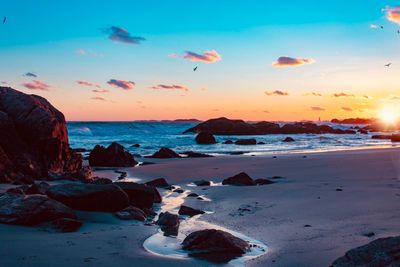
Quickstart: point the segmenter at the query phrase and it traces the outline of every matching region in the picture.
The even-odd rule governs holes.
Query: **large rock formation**
[[[232,120],[222,117],[223,118],[211,119],[195,126],[183,132],[186,133],[194,133],[207,132],[216,135],[253,135],[276,134],[322,134],[326,133],[339,134],[355,134],[356,132],[352,130],[347,130],[335,129],[327,125],[319,125],[309,122],[299,122],[286,124],[281,127],[279,124],[268,122],[248,123],[241,120]]]
[[[48,177],[53,174],[74,173],[79,173],[82,169],[82,160],[80,155],[72,151],[69,146],[67,130],[64,115],[50,104],[47,100],[39,96],[33,95],[28,95],[8,87],[0,87],[0,182],[11,182],[15,181],[24,182],[30,182],[35,179]]]
[[[109,167],[134,167],[137,163],[134,158],[134,156],[127,151],[125,149],[123,146],[115,142],[114,142],[106,148],[100,145],[96,145],[90,153],[89,158],[89,162],[90,166]]]

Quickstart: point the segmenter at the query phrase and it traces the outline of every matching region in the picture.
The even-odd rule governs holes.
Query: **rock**
[[[50,185],[48,183],[44,182],[39,182],[41,183],[35,183],[28,188],[26,189],[25,193],[26,195],[37,194],[46,195],[46,191],[50,188]]]
[[[197,144],[214,144],[216,143],[216,139],[215,138],[211,133],[207,132],[201,132],[196,136],[195,140]]]
[[[196,193],[190,193],[186,196],[189,197],[197,197],[200,196]]]
[[[192,182],[197,186],[210,186],[211,184],[211,182],[206,180],[200,180]]]
[[[72,150],[75,152],[80,153],[88,152],[91,151],[85,148],[73,148]]]
[[[224,185],[228,185],[245,186],[249,186],[254,185],[254,182],[252,178],[244,172],[242,172],[234,176],[224,179],[222,183]]]
[[[197,231],[190,234],[185,238],[182,244],[182,248],[185,250],[194,251],[189,256],[197,257],[209,260],[215,262],[227,262],[234,258],[238,257],[244,254],[248,251],[249,247],[249,243],[229,233],[221,230],[211,229],[207,229],[205,230]]]
[[[375,139],[380,139],[384,140],[385,139],[389,139],[389,141],[392,137],[392,135],[374,135],[370,138]]]
[[[132,154],[125,150],[123,146],[115,142],[114,142],[106,148],[100,145],[96,145],[90,153],[89,158],[89,162],[90,166],[109,167],[134,167],[137,163],[134,158]]]
[[[146,213],[140,209],[136,207],[131,206],[115,213],[115,216],[122,220],[134,220],[145,221],[147,217]]]
[[[365,124],[369,124],[377,122],[377,119],[373,119],[359,118],[349,118],[347,119],[340,120],[336,119],[332,119],[331,121],[332,123],[343,124],[358,124],[360,125]]]
[[[187,215],[191,217],[199,214],[203,214],[206,212],[196,209],[183,205],[182,204],[178,212],[179,215]]]
[[[140,144],[135,144],[131,145],[131,147],[139,148],[140,146]]]
[[[222,143],[223,144],[231,144],[235,143],[231,140],[227,140]]]
[[[83,222],[75,219],[67,218],[61,218],[50,222],[43,225],[42,226],[44,230],[49,231],[53,231],[65,233],[70,232],[74,232],[78,230],[83,224]]]
[[[258,178],[260,179],[255,179],[254,182],[254,184],[259,185],[266,185],[274,183],[274,182],[268,179],[262,178]]]
[[[392,134],[391,139],[392,142],[400,142],[400,134]]]
[[[180,222],[179,223],[179,219],[178,215],[172,214],[168,212],[161,212],[158,219],[156,223],[161,226],[161,229],[164,233],[164,235],[170,236],[168,235],[177,236]]]
[[[205,154],[191,151],[187,151],[180,154],[186,155],[187,158],[198,158],[213,157],[212,155]]]
[[[400,247],[400,236],[395,237],[381,238],[373,241],[363,246],[358,247],[350,250],[343,256],[337,259],[332,263],[332,267],[362,266],[400,266],[400,259],[399,255]]]
[[[167,181],[163,178],[157,178],[159,179],[155,179],[145,183],[147,185],[155,187],[164,188],[169,188],[170,186]]]
[[[287,137],[282,141],[285,142],[295,142],[295,140],[291,137]]]
[[[89,182],[92,184],[103,185],[107,184],[111,184],[113,182],[112,180],[108,178],[95,177]]]
[[[130,182],[117,182],[113,184],[118,186],[129,196],[130,204],[133,206],[141,208],[152,208],[153,203],[161,203],[162,199],[157,189],[154,187],[143,184],[139,184]]]
[[[112,184],[101,185],[95,184],[89,184],[72,183],[68,184],[61,184],[50,187],[47,191],[47,195],[51,198],[56,200],[74,209],[88,211],[111,212],[115,212],[123,209],[129,205],[129,199],[127,194],[117,186]]]
[[[155,152],[152,156],[149,156],[149,158],[158,158],[162,159],[167,158],[180,158],[180,157],[177,153],[172,150],[168,148],[162,147],[159,151]]]
[[[264,142],[258,142],[257,145],[263,145],[267,143]]]
[[[257,143],[256,139],[240,139],[234,142],[236,143],[234,144],[239,145],[256,145]]]
[[[25,190],[22,189],[24,188],[18,187],[14,187],[16,188],[11,188],[6,191],[6,193],[21,195],[25,195]]]
[[[42,195],[34,195],[26,196],[15,194],[6,193],[4,194],[0,194],[0,223],[22,225],[29,226],[33,226],[53,221],[57,219],[64,218],[76,219],[76,216],[73,210],[61,203]]]
[[[70,174],[81,170],[82,166],[82,160],[81,155],[73,151],[69,146],[66,123],[63,114],[55,108],[45,99],[39,96],[33,95],[28,95],[8,87],[0,87],[0,182],[13,182],[17,181],[26,182],[30,182],[37,179],[47,178],[50,173],[65,173]]]
[[[184,192],[184,190],[180,188],[173,190],[173,192],[178,193],[180,194]]]

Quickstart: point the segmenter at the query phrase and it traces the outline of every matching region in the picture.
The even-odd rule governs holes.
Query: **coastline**
[[[260,240],[268,246],[269,252],[260,258],[246,262],[246,266],[327,266],[351,248],[365,244],[377,238],[400,234],[400,227],[397,223],[400,219],[400,148],[367,149],[313,153],[297,153],[279,154],[276,159],[269,155],[251,156],[223,156],[211,158],[152,160],[157,163],[128,169],[128,177],[140,178],[143,182],[164,176],[170,184],[178,185],[205,196],[212,201],[202,201],[186,198],[184,203],[192,207],[215,212],[201,216],[204,222],[215,224]],[[101,266],[117,265],[124,266],[139,264],[143,266],[213,266],[212,264],[195,260],[181,260],[153,255],[144,250],[143,242],[156,232],[157,227],[151,227],[135,222],[125,223],[104,215],[93,214],[91,222],[85,224],[78,232],[61,234],[44,232],[37,229],[5,225],[0,225],[0,242],[7,245],[0,252],[6,266],[88,266],[92,265]],[[271,185],[246,187],[224,186],[200,187],[187,186],[193,180],[206,179],[216,182],[244,170],[253,178],[283,177]],[[98,176],[114,173],[109,171],[95,171]],[[371,237],[365,236],[371,232],[375,234]],[[246,208],[244,212],[239,211],[242,207]]]

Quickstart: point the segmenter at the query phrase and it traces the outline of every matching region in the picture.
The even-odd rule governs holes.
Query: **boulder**
[[[235,141],[235,144],[238,145],[256,145],[257,143],[256,139],[239,139]]]
[[[224,185],[228,185],[245,186],[249,186],[254,185],[254,181],[253,180],[249,175],[244,172],[242,172],[234,176],[224,179],[222,183]]]
[[[164,179],[166,178],[159,178],[157,179],[156,179],[149,181],[145,183],[146,185],[160,188],[169,188],[170,186],[166,180]]]
[[[295,140],[291,137],[287,137],[282,141],[285,142],[295,142]]]
[[[47,191],[47,195],[51,198],[56,200],[74,209],[88,211],[111,212],[115,212],[123,209],[129,205],[129,197],[121,188],[115,185],[111,184],[102,185],[92,184],[71,183],[69,184],[61,184],[50,187]]]
[[[123,220],[134,220],[145,221],[147,217],[146,213],[142,210],[136,207],[130,206],[128,207],[115,213],[115,216],[120,219]]]
[[[134,158],[132,154],[125,150],[123,146],[115,142],[114,142],[106,148],[100,145],[96,145],[90,153],[89,158],[89,162],[90,166],[109,167],[134,167],[137,163]]]
[[[27,196],[9,193],[0,194],[0,223],[22,225],[29,226],[33,226],[53,221],[57,219],[66,218],[75,219],[77,218],[73,210],[61,203],[42,195],[33,195]]]
[[[209,260],[215,262],[227,262],[234,258],[238,257],[244,254],[248,251],[249,247],[249,243],[229,233],[221,230],[211,229],[207,229],[194,232],[190,234],[186,237],[182,243],[182,248],[185,250],[193,251],[190,255],[194,257],[197,257]]]
[[[161,230],[165,233],[163,234],[167,236],[173,235],[171,236],[177,236],[178,234],[179,224],[180,224],[178,215],[172,214],[168,212],[161,212],[158,219],[156,223],[161,226]]]
[[[81,155],[73,151],[69,146],[66,122],[63,114],[55,108],[45,99],[39,96],[33,95],[28,95],[8,87],[0,87],[0,182],[30,182],[37,179],[47,178],[50,173],[64,173],[71,174],[80,171],[82,167],[82,160]]]
[[[139,148],[140,146],[140,144],[135,144],[131,145],[131,147]]]
[[[181,156],[172,150],[168,148],[162,147],[159,151],[155,152],[152,156],[149,156],[149,158],[158,158],[162,159],[167,158],[181,158],[179,157]]]
[[[227,140],[222,143],[223,144],[233,144],[235,143],[231,140]]]
[[[196,136],[195,140],[197,144],[214,144],[216,143],[216,139],[215,138],[211,133],[207,132],[201,132]]]
[[[204,211],[196,209],[183,205],[182,204],[178,212],[179,215],[187,215],[191,217],[197,215],[206,213]]]
[[[358,247],[350,250],[343,256],[337,259],[332,263],[332,267],[362,266],[400,266],[400,259],[399,255],[400,247],[400,236],[395,237],[381,238],[373,241],[363,246]]]
[[[211,184],[211,182],[206,180],[200,180],[192,182],[197,186],[210,186]]]
[[[48,183],[44,182],[39,182],[41,183],[35,183],[31,185],[31,186],[26,189],[25,194],[28,195],[33,194],[37,194],[46,195],[46,191],[50,188],[50,185]]]
[[[144,184],[140,184],[129,182],[117,182],[113,184],[118,186],[128,195],[130,203],[133,206],[141,208],[152,208],[153,203],[161,203],[162,199],[161,195],[155,187],[149,186]]]

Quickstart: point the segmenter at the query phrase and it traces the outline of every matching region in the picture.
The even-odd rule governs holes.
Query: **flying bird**
[[[196,71],[198,67],[197,66],[192,70],[195,71]]]
[[[387,67],[390,67],[392,64],[393,63],[389,63],[383,66]]]
[[[3,19],[3,24],[5,24],[7,20],[7,17],[5,15]]]
[[[383,29],[384,29],[384,26],[381,25],[380,28]]]

